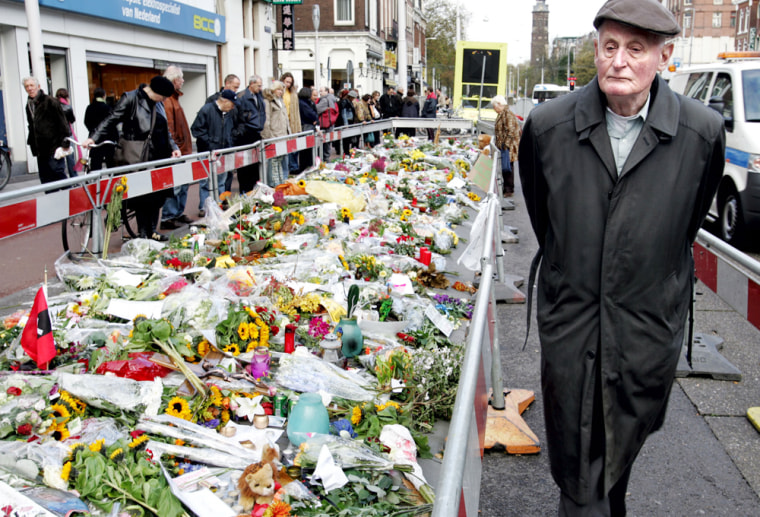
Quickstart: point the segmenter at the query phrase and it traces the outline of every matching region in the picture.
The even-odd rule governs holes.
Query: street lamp
[[[319,79],[320,75],[319,70],[320,70],[319,61],[319,46],[318,33],[320,22],[320,6],[316,4],[312,6],[312,17],[315,33],[315,44],[314,55],[315,59],[314,74],[314,84],[316,89],[319,90]]]

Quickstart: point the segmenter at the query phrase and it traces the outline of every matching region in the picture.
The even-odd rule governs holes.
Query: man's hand
[[[95,144],[95,142],[93,139],[89,138],[88,139],[84,141],[83,146],[87,148],[88,148]]]
[[[177,150],[173,150],[172,153],[171,157],[174,158],[178,158],[182,156],[182,154],[180,150],[178,148]]]

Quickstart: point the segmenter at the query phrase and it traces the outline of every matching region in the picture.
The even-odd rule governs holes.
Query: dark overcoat
[[[594,388],[598,371],[604,422],[604,487],[607,492],[635,458],[648,435],[661,426],[683,341],[693,273],[691,245],[706,214],[722,174],[724,163],[725,135],[720,115],[698,103],[674,93],[658,75],[653,82],[648,116],[619,177],[606,128],[606,100],[595,79],[581,91],[548,102],[533,110],[525,126],[519,150],[519,170],[530,219],[543,253],[537,291],[537,316],[541,346],[542,385],[551,470],[561,490],[583,505],[589,492],[589,456]]]

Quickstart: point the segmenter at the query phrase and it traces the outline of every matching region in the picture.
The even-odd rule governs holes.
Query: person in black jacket
[[[404,100],[401,110],[401,118],[418,118],[420,115],[420,107],[418,99],[415,94],[414,89],[410,88]],[[406,128],[401,130],[401,132],[411,137],[415,136],[416,132],[416,128]]]
[[[70,143],[66,138],[70,136],[70,127],[66,120],[60,104],[56,99],[48,95],[40,88],[39,81],[33,77],[23,78],[23,85],[28,95],[26,111],[29,133],[27,143],[30,147],[33,156],[37,157],[40,182],[45,183],[66,179],[66,168],[65,157],[55,158],[56,148],[69,149]]]
[[[92,137],[99,124],[109,116],[113,109],[105,101],[106,93],[103,88],[98,87],[94,90],[92,103],[86,108],[84,120],[85,125],[89,132],[88,137]],[[105,145],[90,150],[90,166],[91,170],[98,170],[102,169],[104,164],[110,169],[116,166],[114,159],[115,146]],[[110,134],[106,135],[104,139],[117,142],[119,137],[117,128],[113,128]]]
[[[216,101],[204,105],[199,111],[191,127],[191,132],[195,138],[198,152],[211,151],[233,147],[233,130],[235,114],[230,112],[235,108],[236,94],[230,90],[223,90]],[[228,173],[225,172],[217,176],[220,196],[224,191],[224,183]],[[201,202],[205,207],[205,201],[209,194],[208,189],[201,189]]]
[[[312,99],[312,88],[304,87],[298,91],[300,117],[301,121],[302,131],[312,131],[318,128],[318,117],[316,105]],[[299,152],[299,173],[313,165],[313,160],[312,149],[305,149]],[[319,99],[315,89],[314,95]]]
[[[120,122],[122,126],[122,139],[145,142],[146,162],[172,157],[177,158],[181,156],[181,152],[169,132],[167,119],[162,102],[174,93],[175,89],[171,81],[162,76],[155,76],[150,80],[150,85],[142,84],[135,90],[124,93],[114,110],[101,123],[85,143],[85,147],[108,139]],[[129,200],[130,207],[134,208],[140,237],[163,241],[169,240],[165,235],[156,232],[160,210],[169,191],[157,191]]]
[[[238,100],[237,117],[236,123],[233,129],[233,138],[235,146],[252,144],[261,140],[261,132],[266,121],[266,106],[261,91],[263,82],[261,76],[254,75],[249,78],[248,87],[237,96]],[[245,193],[251,191],[260,179],[260,163],[255,163],[238,169],[238,180],[241,193]]]
[[[421,116],[424,118],[430,118],[435,119],[437,112],[437,98],[433,90],[433,88],[429,86],[427,89],[427,96],[424,103],[422,110]],[[435,132],[435,128],[427,128],[427,134],[430,141],[434,141]]]

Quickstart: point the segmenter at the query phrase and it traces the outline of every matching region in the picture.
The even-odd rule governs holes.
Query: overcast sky
[[[458,0],[471,14],[470,22],[465,33],[469,41],[508,42],[508,62],[514,64],[528,60],[530,56],[530,45],[532,26],[532,12],[537,0],[498,0],[494,1],[478,0],[469,1]],[[593,17],[606,0],[547,0],[546,4],[549,10],[549,42],[558,37],[580,36],[594,30]]]

